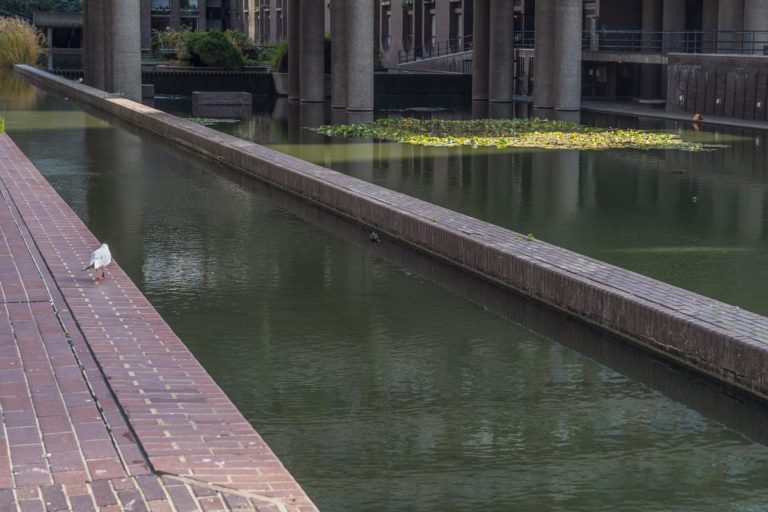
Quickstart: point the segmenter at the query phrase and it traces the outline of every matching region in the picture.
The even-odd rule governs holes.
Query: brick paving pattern
[[[242,510],[307,512],[317,509],[279,460],[116,263],[110,266],[106,282],[97,283],[81,270],[98,241],[7,136],[0,135],[0,392],[0,510],[116,510],[187,511]]]

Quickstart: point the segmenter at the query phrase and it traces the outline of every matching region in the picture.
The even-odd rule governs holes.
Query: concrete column
[[[130,100],[141,102],[141,45],[140,22],[140,0],[111,0],[111,32],[109,36],[112,40],[111,56],[112,68],[112,82],[110,91],[122,94]]]
[[[472,100],[488,100],[489,96],[489,70],[490,36],[490,0],[475,0],[473,15],[473,55]]]
[[[513,69],[514,63],[513,46],[514,2],[507,0],[491,0],[490,11],[490,44],[489,67],[490,72],[489,93],[489,101],[494,102],[511,102],[513,98]]]
[[[744,29],[744,0],[722,0],[719,2],[718,17],[718,31],[740,31]],[[741,53],[741,37],[734,34],[720,33],[718,40],[718,51],[721,53]]]
[[[333,109],[344,109],[347,105],[347,67],[348,61],[347,50],[348,46],[346,16],[349,0],[333,0],[331,7],[332,62],[331,79],[331,96]]]
[[[768,1],[764,0],[745,0],[745,8],[744,29],[748,31],[768,31]],[[763,54],[765,46],[768,46],[768,34],[754,35],[756,36],[747,35],[750,53],[759,54]]]
[[[555,23],[556,19],[555,0],[535,0],[535,42],[534,65],[534,106],[537,110],[554,108],[555,102],[555,86],[556,78],[554,57],[555,51]]]
[[[170,0],[170,16],[169,25],[172,29],[176,29],[180,28],[181,24],[180,9],[180,0]]]
[[[103,36],[103,4],[95,0],[84,0],[83,5],[83,56],[84,84],[104,90],[104,74],[103,63],[104,59]]]
[[[681,31],[685,30],[686,16],[686,0],[664,0],[663,9],[663,16],[662,27],[663,31]],[[677,51],[681,51],[680,47],[682,40],[679,35],[664,35],[664,52]]]
[[[198,9],[199,13],[198,22],[198,30],[202,31],[207,30],[207,7],[206,0],[198,0]]]
[[[716,33],[718,26],[718,0],[703,0],[702,9],[702,29],[704,32],[702,39],[702,53],[716,53]]]
[[[324,75],[324,0],[300,0],[300,42],[299,46],[300,54],[300,101],[305,102],[323,102],[325,98]]]
[[[50,26],[47,29],[47,67],[48,71],[53,71],[53,65],[54,67],[53,58],[53,30]]]
[[[581,103],[582,36],[583,14],[582,0],[556,0],[556,9],[555,66],[557,73],[555,92],[555,109],[565,111],[579,111]]]
[[[662,97],[661,78],[661,67],[657,65],[643,65],[641,68],[641,79],[640,94],[642,99],[654,99]],[[642,23],[642,31],[657,31],[661,30],[662,24],[662,4],[663,0],[643,0]],[[660,43],[659,37],[647,35],[648,51],[655,51]]]
[[[257,12],[258,4],[257,0],[248,0],[248,12],[249,16],[248,19],[247,34],[250,41],[256,41],[257,39],[258,14]]]
[[[300,0],[283,0],[287,2],[288,10],[288,91],[289,99],[293,99],[298,100],[300,96],[300,86],[301,80],[300,73],[301,69],[300,62],[301,21],[300,8]]]
[[[151,46],[151,0],[141,0],[141,43],[142,49],[149,49]]]
[[[367,112],[373,111],[374,105],[374,65],[373,61],[374,45],[374,0],[348,0],[346,14],[347,28],[347,99],[346,106],[348,111]]]

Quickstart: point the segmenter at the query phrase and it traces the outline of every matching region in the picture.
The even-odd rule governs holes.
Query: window
[[[152,12],[165,12],[170,11],[170,0],[152,0],[151,8]]]
[[[387,4],[382,6],[381,19],[381,44],[382,48],[386,50],[390,48],[391,44],[391,32],[390,28],[391,14],[391,5]]]

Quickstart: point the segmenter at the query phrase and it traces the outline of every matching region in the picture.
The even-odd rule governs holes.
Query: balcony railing
[[[768,31],[652,31],[630,30],[599,30],[595,31],[585,31],[583,35],[583,49],[587,51],[621,52],[657,54],[676,53],[708,53],[758,55],[768,55]]]
[[[446,55],[458,53],[472,49],[472,35],[461,37],[441,42],[412,48],[399,51],[399,63],[412,62],[418,60]]]
[[[754,55],[768,55],[768,31],[653,31],[631,30],[597,30],[583,32],[582,46],[585,51],[605,52],[662,54],[671,53],[708,53]],[[473,42],[471,35],[429,45],[426,45],[399,51],[399,64],[472,50]],[[514,36],[514,48],[519,49],[529,49],[534,47],[534,31],[515,31]]]
[[[441,42],[431,45],[426,45],[399,51],[399,63],[404,63],[411,62],[423,59],[447,55],[468,51],[473,48],[473,38],[471,35],[460,37]],[[514,33],[514,42],[515,48],[534,48],[533,31],[519,31]]]

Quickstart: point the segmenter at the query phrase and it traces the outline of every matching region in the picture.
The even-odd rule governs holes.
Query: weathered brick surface
[[[32,81],[127,120],[143,128],[353,220],[460,267],[636,342],[661,354],[768,400],[768,319],[713,300],[539,241],[529,241],[510,231],[381,187],[359,180],[121,98],[110,98],[108,94],[22,65],[17,71]]]
[[[265,443],[118,266],[110,266],[107,282],[97,283],[81,269],[97,241],[6,134],[0,137],[0,396],[0,489],[13,490],[16,494],[0,493],[0,503],[10,500],[24,510],[175,510],[200,510],[230,510],[230,502],[254,511],[274,507],[287,511],[316,508]],[[286,480],[296,485],[284,494]],[[185,480],[173,480],[173,475],[185,476]]]

